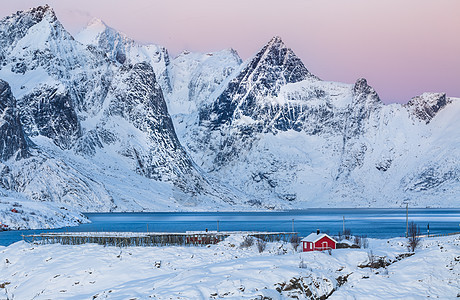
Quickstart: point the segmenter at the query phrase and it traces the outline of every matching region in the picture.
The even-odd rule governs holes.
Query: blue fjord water
[[[386,238],[404,236],[406,228],[406,209],[307,209],[309,210],[287,211],[250,212],[163,212],[141,213],[89,213],[85,214],[92,222],[78,226],[47,230],[27,230],[0,232],[0,245],[6,246],[22,239],[22,235],[44,232],[55,232],[70,231],[74,232],[101,231],[160,232],[177,232],[209,230],[232,231],[283,231],[290,232],[293,228],[301,236],[305,236],[317,229],[334,235],[343,230],[343,224],[355,235],[365,235],[372,238]],[[409,209],[409,221],[414,221],[420,228],[422,233],[426,233],[428,223],[430,227],[430,234],[439,234],[460,231],[460,209]]]

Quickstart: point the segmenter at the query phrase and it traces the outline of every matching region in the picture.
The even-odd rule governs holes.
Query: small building
[[[0,231],[5,231],[9,230],[8,225],[4,224],[3,225],[1,221],[0,223]]]
[[[318,229],[316,233],[312,233],[306,237],[301,240],[303,249],[303,252],[312,251],[322,251],[332,249],[336,249],[336,243],[338,242],[325,233],[320,233],[320,229],[319,231]]]

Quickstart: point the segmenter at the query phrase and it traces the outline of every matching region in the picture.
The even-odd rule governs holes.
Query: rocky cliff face
[[[16,101],[11,92],[10,87],[7,82],[0,80],[0,117],[1,115],[0,124],[0,161],[5,161],[13,158],[18,160],[29,156],[29,151],[28,146],[20,120],[18,111],[16,105]]]
[[[156,79],[165,93],[171,93],[171,88],[170,77],[168,73],[168,67],[170,64],[170,58],[167,50],[163,47],[156,45],[140,45],[122,33],[108,26],[102,21],[98,19],[93,19],[88,26],[76,35],[76,39],[83,44],[94,47],[101,51],[110,59],[121,64],[127,65],[145,62],[153,66]]]
[[[81,126],[75,110],[71,96],[68,91],[63,90],[59,87],[54,86],[52,87],[42,86],[42,87],[24,96],[18,104],[21,111],[21,120],[29,136],[33,137],[41,135],[52,139],[54,143],[62,149],[71,149],[75,142],[81,135]]]
[[[200,123],[209,122],[213,129],[231,123],[233,119],[243,117],[249,117],[255,121],[259,121],[258,114],[263,107],[268,112],[273,112],[268,104],[269,99],[277,96],[282,86],[291,83],[299,82],[308,79],[319,80],[307,70],[299,58],[295,55],[291,49],[287,48],[279,37],[275,37],[257,54],[239,74],[239,75],[228,83],[227,87],[212,104],[209,108],[200,110]],[[286,130],[291,128],[292,124],[283,122],[282,117],[274,125],[282,130]],[[263,118],[268,114],[262,114]]]
[[[405,106],[415,117],[421,120],[426,122],[427,124],[433,119],[435,115],[449,103],[449,99],[447,98],[445,93],[423,93],[422,95],[412,98]]]
[[[131,158],[135,163],[135,169],[139,174],[155,180],[171,181],[188,192],[197,193],[203,191],[204,187],[199,185],[200,180],[205,182],[194,168],[192,162],[183,149],[178,140],[159,85],[155,80],[153,69],[148,63],[139,63],[132,66],[123,66],[114,79],[108,93],[105,104],[106,108],[103,112],[98,128],[108,128],[122,143],[120,151],[123,155]],[[121,135],[122,129],[117,127],[114,120],[123,120],[137,129],[142,136],[141,138],[132,137],[128,134],[125,136]]]
[[[7,82],[0,80],[0,109],[3,117],[1,125],[0,148],[1,157],[0,166],[0,192],[5,196],[12,193],[17,196],[36,201],[47,201],[61,203],[66,203],[71,207],[75,207],[80,210],[85,210],[107,211],[113,209],[114,203],[101,184],[97,183],[59,159],[54,158],[48,154],[42,152],[37,145],[29,146],[30,141],[24,132],[15,100]]]

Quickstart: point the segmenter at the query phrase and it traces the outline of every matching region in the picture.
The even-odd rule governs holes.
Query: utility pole
[[[292,232],[294,232],[294,219],[292,219]]]
[[[406,239],[408,236],[408,204],[406,201]]]
[[[219,220],[217,220],[217,232],[219,232]]]

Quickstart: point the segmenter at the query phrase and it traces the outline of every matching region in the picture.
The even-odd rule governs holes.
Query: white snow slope
[[[386,240],[370,240],[369,249],[343,249],[333,250],[330,255],[326,252],[313,252],[301,253],[295,252],[290,244],[269,243],[263,252],[259,253],[255,245],[250,248],[239,248],[243,237],[232,237],[220,244],[207,247],[131,247],[127,248],[107,247],[90,244],[76,246],[50,245],[35,245],[19,242],[7,247],[0,247],[0,299],[321,299],[401,299],[420,299],[425,298],[454,299],[460,295],[460,236],[424,239],[414,255],[407,257],[401,254],[407,253],[406,240],[401,238]],[[390,265],[374,269],[363,267],[369,263],[370,253],[376,258],[381,258]]]

